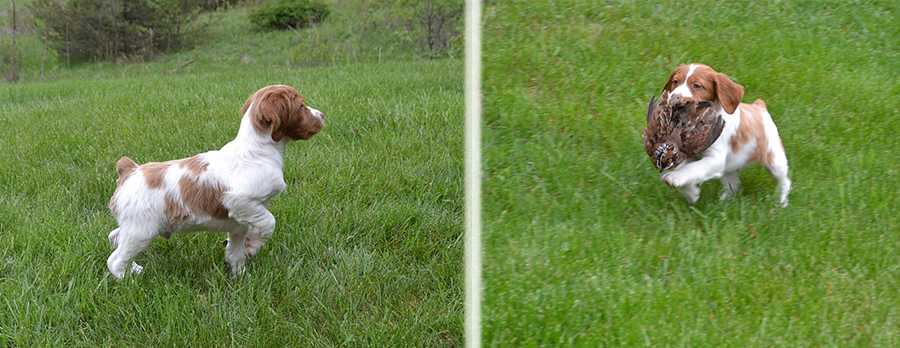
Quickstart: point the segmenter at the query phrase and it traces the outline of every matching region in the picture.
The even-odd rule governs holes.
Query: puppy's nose
[[[324,113],[319,110],[310,108],[312,112],[313,115],[318,117],[324,120],[325,116]]]

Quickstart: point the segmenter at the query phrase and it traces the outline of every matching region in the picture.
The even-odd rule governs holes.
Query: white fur
[[[206,170],[198,176],[197,180],[226,189],[221,203],[228,211],[228,219],[216,219],[204,214],[189,212],[186,220],[172,227],[164,213],[166,195],[179,202],[183,198],[179,189],[179,181],[183,176],[194,175],[174,162],[166,169],[163,187],[150,189],[140,168],[127,177],[117,190],[111,206],[120,225],[108,235],[110,243],[115,250],[108,259],[108,269],[118,279],[124,278],[127,264],[131,264],[131,272],[140,273],[143,268],[132,260],[141,252],[146,249],[157,236],[168,237],[170,233],[184,233],[200,231],[221,232],[228,233],[225,259],[231,267],[234,278],[243,272],[246,258],[253,257],[271,236],[275,226],[275,217],[266,209],[268,202],[286,188],[282,173],[284,148],[292,140],[285,136],[277,143],[267,134],[260,134],[254,130],[250,115],[255,106],[251,104],[243,116],[237,137],[219,150],[207,152],[198,156],[207,164]],[[312,114],[319,119],[324,119],[321,111],[310,108]]]
[[[723,185],[723,193],[720,199],[726,199],[739,190],[740,183],[738,174],[747,164],[751,163],[751,156],[757,146],[755,137],[735,153],[730,144],[732,139],[738,131],[744,105],[738,106],[733,114],[728,114],[720,104],[717,111],[724,119],[726,124],[720,136],[712,146],[702,153],[700,159],[688,159],[672,171],[662,174],[659,178],[670,186],[677,188],[689,203],[693,204],[699,199],[700,191],[698,185],[706,181],[719,178]],[[768,152],[773,153],[773,160],[771,164],[765,166],[778,182],[779,204],[785,208],[788,204],[788,197],[791,187],[791,182],[788,176],[788,165],[786,155],[776,127],[769,112],[762,108],[761,116],[763,121],[765,137],[768,141]],[[671,95],[680,94],[684,97],[692,97],[687,77],[684,82],[679,84],[673,91]],[[687,75],[689,77],[693,74],[697,66],[692,64]]]

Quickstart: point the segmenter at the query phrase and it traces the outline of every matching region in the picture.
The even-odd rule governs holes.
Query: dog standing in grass
[[[309,139],[324,128],[324,113],[307,106],[303,97],[292,87],[281,85],[266,86],[249,97],[241,111],[243,115],[237,137],[217,151],[211,151],[183,159],[139,165],[127,157],[123,157],[116,163],[117,188],[108,206],[120,226],[109,233],[109,241],[115,250],[108,259],[108,270],[118,279],[124,278],[129,262],[131,272],[140,273],[143,268],[132,260],[148,247],[157,236],[170,237],[172,233],[187,233],[201,231],[228,232],[225,259],[231,267],[233,279],[244,272],[245,259],[255,256],[273,233],[276,219],[267,209],[268,202],[287,188],[283,178],[283,152],[290,141]]]
[[[664,87],[664,91],[669,91],[673,98],[680,98],[684,102],[711,102],[717,113],[723,117],[726,123],[719,139],[703,152],[700,159],[689,159],[673,170],[663,174],[660,178],[671,187],[676,187],[690,204],[696,203],[700,195],[699,184],[711,179],[720,178],[724,189],[721,199],[726,199],[738,191],[740,183],[738,173],[749,163],[760,162],[778,182],[778,197],[781,206],[787,206],[791,183],[788,177],[788,162],[778,131],[764,101],[759,99],[751,104],[741,103],[745,89],[726,76],[703,64],[679,65],[670,76]]]

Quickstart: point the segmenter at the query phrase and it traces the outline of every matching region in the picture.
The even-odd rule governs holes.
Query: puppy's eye
[[[696,83],[693,86],[693,88],[698,90],[702,88],[702,86],[700,84]]]
[[[673,86],[677,86],[679,83],[680,82],[676,79],[677,80],[673,80]]]

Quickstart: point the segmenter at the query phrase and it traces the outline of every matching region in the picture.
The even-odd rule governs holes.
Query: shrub
[[[38,0],[29,6],[34,24],[41,33],[46,33],[50,46],[58,52],[61,57],[84,57],[99,60],[115,60],[124,56],[135,57],[152,56],[154,51],[161,51],[169,52],[185,45],[188,38],[192,38],[204,30],[206,26],[190,24],[201,14],[204,0]]]
[[[462,39],[460,35],[463,22],[464,2],[459,0],[399,0],[400,7],[409,11],[404,22],[404,28],[420,50],[432,59],[444,53],[452,53],[453,49],[452,45]],[[463,45],[457,45],[460,49]]]
[[[301,0],[275,0],[264,3],[249,14],[249,18],[252,23],[261,29],[266,30],[278,30],[302,28],[311,26],[313,24],[324,21],[330,12],[330,10],[326,4],[317,1]]]

